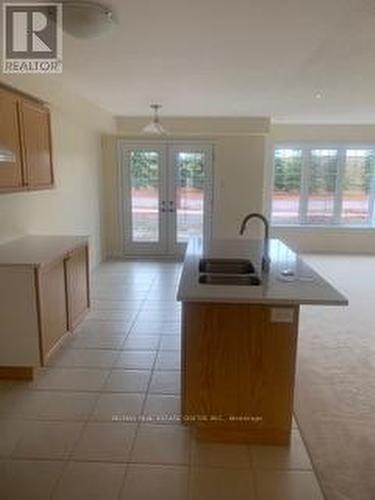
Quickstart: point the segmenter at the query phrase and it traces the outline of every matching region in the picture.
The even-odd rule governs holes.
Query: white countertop
[[[88,242],[88,237],[84,236],[58,235],[29,235],[15,239],[0,245],[0,266],[19,265],[29,265],[37,267],[52,261],[57,258]]]
[[[192,238],[189,242],[186,254],[177,297],[178,301],[195,302],[248,303],[261,304],[274,304],[297,305],[301,304],[320,305],[348,305],[347,299],[308,265],[295,253],[279,240],[274,239],[270,240],[270,253],[271,263],[269,273],[264,273],[260,270],[263,242],[259,240],[238,239],[232,240],[213,240],[204,247],[200,238]],[[201,257],[222,258],[246,258],[251,260],[262,282],[259,286],[199,284],[199,261]],[[283,277],[280,273],[285,269],[293,272],[295,276]]]

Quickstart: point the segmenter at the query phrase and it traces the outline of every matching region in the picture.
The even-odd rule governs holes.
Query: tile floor
[[[294,425],[291,449],[281,448],[198,443],[191,431],[178,423],[180,365],[179,304],[174,300],[181,267],[177,263],[137,262],[110,262],[102,265],[95,272],[92,282],[92,309],[86,320],[32,383],[0,382],[0,498],[6,500],[56,500],[160,500],[322,500],[322,496],[298,429]]]

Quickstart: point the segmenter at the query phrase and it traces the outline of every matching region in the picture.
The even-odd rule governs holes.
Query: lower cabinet
[[[82,319],[89,307],[89,279],[88,246],[84,245],[75,249],[59,259],[37,270],[37,280],[41,349],[42,365],[48,356],[68,331],[73,331]]]
[[[7,244],[7,256],[0,256],[0,313],[0,378],[17,379],[31,379],[38,367],[45,366],[48,358],[62,343],[67,333],[72,332],[82,320],[89,307],[89,248],[86,239],[76,238],[80,240],[75,244],[69,244],[76,237],[40,236],[30,236]]]

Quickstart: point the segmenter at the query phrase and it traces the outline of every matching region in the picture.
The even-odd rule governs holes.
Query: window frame
[[[373,174],[369,196],[368,213],[368,217],[366,222],[362,224],[348,224],[342,221],[343,189],[346,161],[346,150],[352,150],[371,149],[375,151],[375,144],[332,143],[312,142],[278,142],[273,144],[269,180],[270,178],[270,186],[268,200],[268,213],[272,226],[279,228],[283,227],[288,228],[298,227],[303,228],[326,228],[349,229],[375,229],[375,169]],[[299,223],[279,223],[272,220],[272,213],[273,193],[275,177],[275,151],[278,149],[298,149],[302,151],[302,159],[303,163],[301,175],[300,204],[299,202]],[[309,223],[307,217],[308,205],[309,183],[310,172],[309,168],[311,156],[311,151],[315,149],[332,149],[337,150],[337,170],[338,174],[336,180],[333,211],[332,222],[319,224],[315,223]]]

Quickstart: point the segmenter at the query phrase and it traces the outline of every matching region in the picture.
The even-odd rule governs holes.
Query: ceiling
[[[116,115],[138,116],[147,114],[150,102],[163,103],[163,114],[171,116],[271,116],[275,122],[306,123],[375,123],[375,0],[112,0],[105,3],[113,8],[118,24],[112,32],[96,39],[78,40],[68,35],[64,35],[64,72],[61,76],[62,81],[74,90]]]

